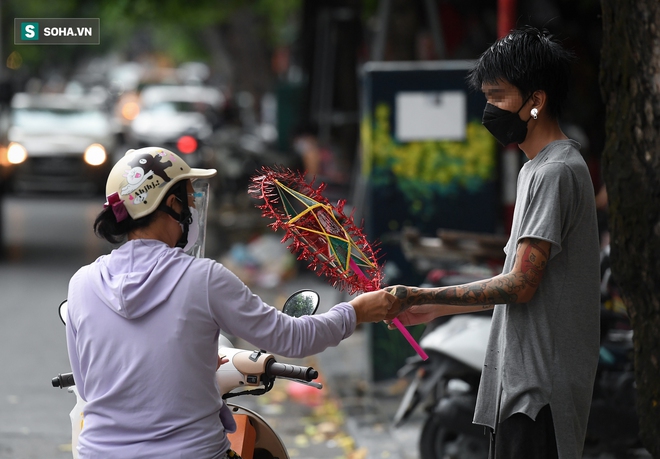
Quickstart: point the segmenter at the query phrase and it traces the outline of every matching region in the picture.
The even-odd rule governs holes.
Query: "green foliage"
[[[296,30],[291,24],[291,19],[300,12],[302,5],[302,0],[254,0],[255,10],[261,16],[267,20],[267,40],[274,45],[289,44],[295,39]]]
[[[104,22],[110,22],[110,27],[129,23],[134,30],[147,26],[158,34],[162,31],[158,39],[163,44],[168,43],[179,50],[192,49],[199,45],[192,37],[197,36],[204,28],[226,23],[233,14],[240,9],[251,9],[264,19],[267,29],[265,38],[272,42],[283,42],[281,31],[285,29],[292,15],[299,11],[302,0],[224,0],[220,2],[216,0],[191,0],[184,3],[179,0],[102,0],[100,10]]]
[[[291,19],[300,9],[302,0],[189,0],[185,2],[178,0],[108,0],[91,1],[87,0],[7,0],[2,6],[3,25],[6,31],[5,37],[13,37],[13,18],[18,17],[36,18],[97,17],[101,20],[101,46],[13,46],[13,39],[5,48],[4,60],[13,51],[19,51],[24,66],[31,72],[37,71],[39,67],[56,65],[71,67],[79,57],[104,54],[110,51],[124,51],[129,48],[131,40],[137,32],[148,32],[155,50],[168,56],[176,63],[191,60],[205,60],[209,55],[202,38],[202,33],[205,28],[221,25],[227,22],[238,9],[251,9],[263,19],[264,28],[262,38],[274,46],[293,41],[295,32]]]
[[[232,12],[243,3],[237,0],[225,0],[221,2],[208,0],[191,0],[184,3],[177,0],[103,0],[100,4],[100,9],[104,14],[114,18],[132,22],[133,26],[140,26],[145,24],[178,24],[185,28],[201,28],[226,21]]]
[[[147,31],[156,50],[168,55],[174,62],[178,63],[189,60],[205,60],[208,56],[201,38],[201,33],[205,28],[225,22],[241,3],[236,0],[227,0],[220,2],[204,0],[192,0],[185,3],[172,0],[157,1],[151,0],[105,0],[100,3],[99,12],[102,22],[102,28],[105,32],[103,38],[112,42],[116,49],[125,49],[130,39],[135,33]]]

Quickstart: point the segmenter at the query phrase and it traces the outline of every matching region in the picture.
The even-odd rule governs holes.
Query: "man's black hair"
[[[467,77],[468,84],[474,89],[481,90],[483,83],[492,84],[503,79],[518,88],[524,100],[537,90],[543,90],[547,95],[547,103],[548,113],[555,118],[559,118],[568,93],[571,64],[575,57],[573,53],[567,50],[546,31],[529,26],[523,26],[510,32],[507,36],[500,39],[481,55]]]

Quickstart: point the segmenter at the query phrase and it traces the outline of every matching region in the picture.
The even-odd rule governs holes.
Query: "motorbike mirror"
[[[320,303],[320,297],[317,292],[310,290],[300,290],[289,297],[284,304],[282,311],[285,314],[295,317],[300,317],[306,315],[313,315],[316,311]]]
[[[59,316],[62,323],[66,325],[67,312],[68,308],[68,302],[69,301],[65,300],[59,305],[58,310]]]

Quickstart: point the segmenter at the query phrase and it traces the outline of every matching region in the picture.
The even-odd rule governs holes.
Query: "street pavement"
[[[51,378],[70,369],[66,347],[64,328],[57,314],[58,304],[66,298],[68,281],[79,267],[92,261],[107,249],[103,241],[95,237],[91,230],[95,216],[103,202],[101,198],[73,198],[13,196],[4,198],[2,207],[4,236],[2,241],[6,248],[6,257],[0,260],[0,360],[4,377],[0,386],[0,459],[70,459],[71,427],[68,415],[75,402],[75,397],[50,385]]]

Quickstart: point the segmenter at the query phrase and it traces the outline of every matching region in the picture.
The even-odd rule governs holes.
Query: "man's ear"
[[[543,90],[536,90],[532,95],[530,100],[531,100],[533,104],[533,108],[537,108],[538,112],[542,112],[547,102],[547,93]]]

